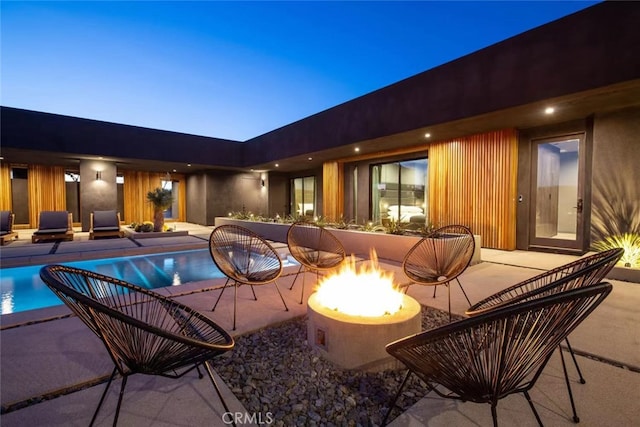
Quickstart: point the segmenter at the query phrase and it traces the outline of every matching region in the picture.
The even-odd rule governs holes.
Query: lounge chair
[[[3,245],[7,242],[11,241],[15,238],[18,239],[18,233],[13,231],[13,226],[15,218],[15,214],[9,211],[0,211],[0,245]]]
[[[72,241],[74,237],[74,232],[72,226],[72,213],[65,211],[42,211],[39,216],[38,229],[32,236],[32,243],[48,240],[67,240]]]
[[[90,214],[90,239],[92,240],[98,237],[123,237],[124,233],[120,228],[120,213],[114,210],[110,210],[106,211],[95,211]]]

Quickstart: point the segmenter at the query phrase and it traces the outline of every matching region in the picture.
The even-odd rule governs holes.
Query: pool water
[[[206,280],[224,277],[212,260],[208,250],[204,249],[156,254],[60,263],[62,264],[84,269],[124,280],[148,289],[179,285],[183,283]],[[39,272],[43,265],[30,266],[0,269],[0,283],[1,299],[0,306],[1,314],[6,314],[47,307],[63,304],[39,277]]]

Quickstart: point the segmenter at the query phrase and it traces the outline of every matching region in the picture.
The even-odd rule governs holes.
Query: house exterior
[[[34,227],[40,210],[69,210],[86,231],[91,210],[119,208],[125,222],[151,219],[150,207],[144,203],[146,191],[161,185],[171,185],[177,200],[168,215],[177,220],[212,225],[215,217],[243,210],[266,216],[297,214],[355,221],[397,222],[465,225],[481,236],[484,248],[584,252],[595,242],[615,233],[640,233],[640,33],[640,4],[635,2],[604,2],[247,141],[230,141],[5,107],[1,107],[1,133],[0,208],[15,211],[17,226]]]

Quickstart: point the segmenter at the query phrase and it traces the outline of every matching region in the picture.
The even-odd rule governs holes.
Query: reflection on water
[[[219,278],[223,277],[211,259],[208,250],[194,250],[187,251],[127,257],[71,262],[62,264],[81,268],[124,280],[148,289],[179,285],[185,283]],[[63,303],[54,295],[40,279],[39,274],[42,265],[0,269],[1,314],[5,314],[58,305]]]

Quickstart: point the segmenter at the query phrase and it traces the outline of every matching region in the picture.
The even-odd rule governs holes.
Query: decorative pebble
[[[405,375],[406,370],[386,371],[373,373],[345,370],[320,357],[306,342],[306,318],[302,317],[237,338],[235,347],[230,356],[219,358],[216,370],[248,412],[273,414],[273,425],[280,426],[301,425],[338,426],[377,426],[381,424],[388,404],[395,394]],[[401,408],[408,408],[425,395],[425,384],[415,376],[411,376],[397,404]],[[422,330],[431,329],[449,322],[448,313],[428,307],[422,307]],[[403,411],[396,407],[391,415],[390,420],[399,415]]]

